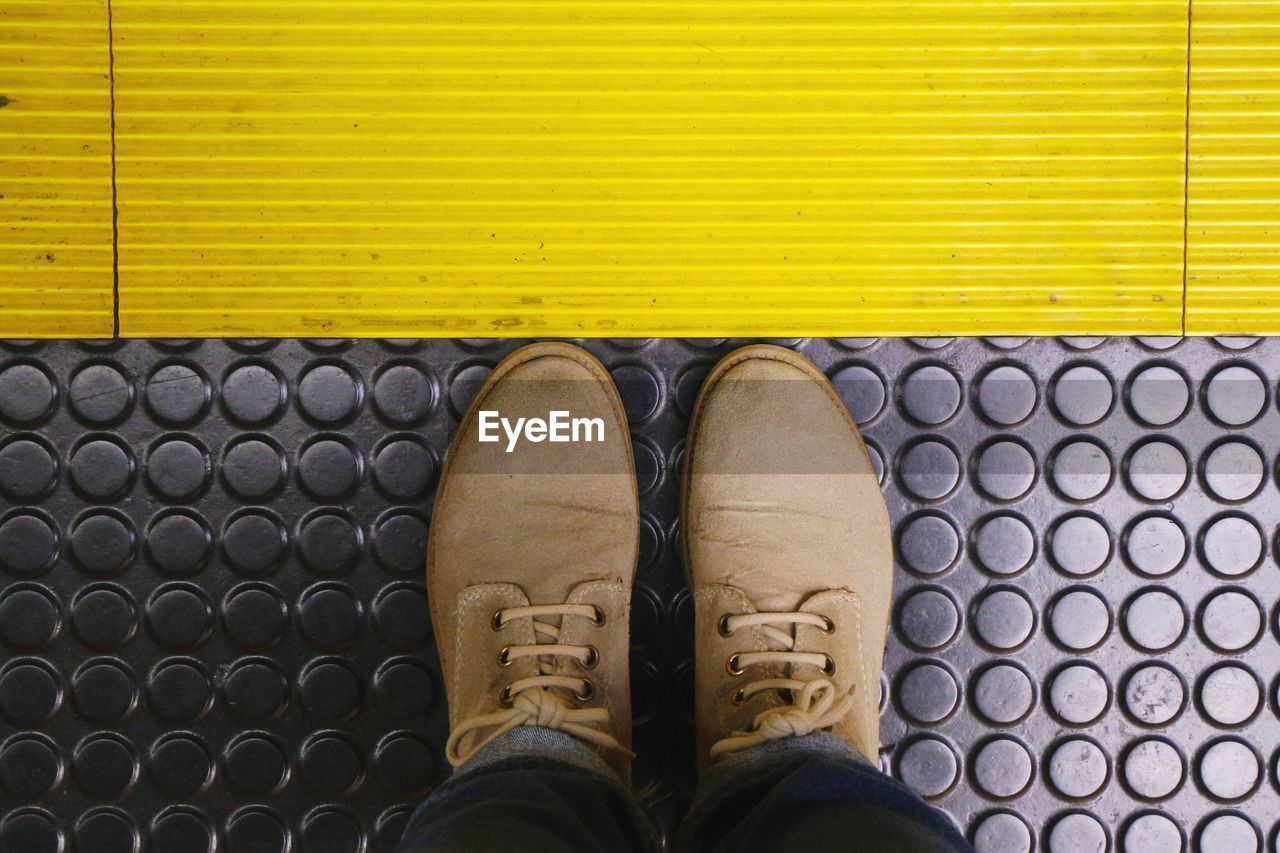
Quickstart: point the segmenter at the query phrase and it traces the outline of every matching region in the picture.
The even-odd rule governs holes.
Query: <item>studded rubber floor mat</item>
[[[415,801],[444,777],[445,714],[425,601],[423,552],[437,470],[458,414],[489,368],[518,341],[6,343],[0,357],[0,570],[0,851],[162,851],[391,851]],[[1280,446],[1280,340],[1073,339],[787,340],[830,374],[864,429],[880,467],[898,541],[896,605],[883,683],[882,764],[954,818],[981,851],[1128,851],[1140,853],[1275,851],[1280,813],[1280,632],[1274,536],[1280,515],[1273,469]],[[691,607],[677,558],[678,462],[687,413],[706,370],[736,341],[589,341],[619,383],[633,428],[642,505],[642,551],[633,622],[638,790],[668,831],[683,811],[691,786]]]

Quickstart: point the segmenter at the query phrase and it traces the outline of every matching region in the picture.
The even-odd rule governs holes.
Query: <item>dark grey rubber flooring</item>
[[[0,355],[0,851],[241,851],[391,851],[413,803],[443,778],[445,719],[421,570],[436,473],[459,411],[490,367],[519,341],[129,342],[102,344],[8,342]],[[879,460],[898,541],[896,607],[883,684],[883,764],[951,815],[983,851],[1275,852],[1280,814],[1280,616],[1277,560],[1280,340],[1073,339],[899,340],[787,340],[834,377]],[[633,427],[644,515],[632,658],[641,796],[664,824],[679,818],[691,784],[691,608],[676,555],[677,465],[687,412],[705,372],[735,341],[587,341],[621,386]]]

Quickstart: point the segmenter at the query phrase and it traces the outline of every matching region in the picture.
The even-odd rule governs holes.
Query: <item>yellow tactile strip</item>
[[[0,337],[110,337],[113,330],[113,263],[110,84],[107,0],[3,0],[0,4],[0,226]]]
[[[121,333],[139,335],[760,335],[1181,332],[1195,333],[1280,331],[1280,1],[1032,2],[668,2],[645,3],[374,0],[10,0],[0,6],[0,210],[0,337],[100,336],[112,332],[112,52],[115,48]]]
[[[1187,334],[1241,333],[1280,334],[1280,3],[1249,0],[1193,0],[1189,128],[1190,132],[1186,316]]]
[[[779,0],[620,3],[384,0],[113,0],[119,225],[120,327],[124,335],[772,335],[1179,332],[1181,326],[1187,19],[1186,2],[966,2]]]

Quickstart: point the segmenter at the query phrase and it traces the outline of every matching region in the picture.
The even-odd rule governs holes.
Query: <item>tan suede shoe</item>
[[[460,424],[445,461],[431,522],[427,558],[429,599],[448,700],[451,730],[446,754],[455,767],[498,734],[521,725],[540,725],[568,732],[593,745],[626,779],[630,768],[629,609],[638,544],[638,506],[630,436],[622,403],[607,370],[585,350],[563,343],[537,343],[516,351],[496,367]],[[561,435],[572,439],[578,418],[577,441],[556,439],[555,412],[567,413]],[[544,421],[544,429],[528,426],[530,418]]]
[[[806,359],[784,348],[760,345],[743,348],[724,358],[705,380],[692,417],[685,455],[682,522],[686,565],[696,609],[696,725],[700,765],[771,740],[828,728],[876,762],[879,743],[879,680],[890,608],[893,565],[890,523],[878,481],[855,424],[828,379]]]

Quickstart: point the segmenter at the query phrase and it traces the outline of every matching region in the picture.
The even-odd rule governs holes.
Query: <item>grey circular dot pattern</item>
[[[1061,519],[1052,527],[1052,555],[1054,564],[1061,570],[1070,575],[1089,575],[1101,569],[1108,559],[1112,547],[1110,534],[1103,522],[1089,515],[1073,515]]]
[[[1152,502],[1166,501],[1181,491],[1188,479],[1188,463],[1181,450],[1173,443],[1162,440],[1153,440],[1140,446],[1130,455],[1126,475],[1129,485],[1138,495]]]
[[[1251,719],[1260,709],[1263,699],[1263,688],[1257,679],[1247,668],[1234,664],[1224,664],[1217,667],[1204,676],[1199,687],[1200,704],[1206,718],[1221,726],[1237,726]]]
[[[971,623],[977,639],[998,650],[1011,650],[1021,645],[1030,637],[1034,627],[1036,615],[1034,607],[1025,594],[1014,588],[989,590],[974,603]]]
[[[1197,773],[1203,786],[1213,796],[1224,801],[1240,800],[1249,795],[1260,782],[1263,769],[1258,756],[1248,745],[1238,739],[1227,737],[1211,743],[1200,755],[1197,762]]]
[[[1215,520],[1204,529],[1202,544],[1204,559],[1209,568],[1221,575],[1233,577],[1242,575],[1256,568],[1263,555],[1264,547],[1263,536],[1254,523],[1246,518],[1238,516],[1227,516]]]
[[[994,423],[1006,426],[1016,424],[1026,419],[1034,409],[1037,403],[1038,391],[1035,381],[1025,369],[1012,365],[1001,365],[984,374],[978,388],[978,402],[980,410]]]
[[[974,546],[978,562],[990,572],[1000,575],[1010,575],[1018,573],[1030,563],[1034,552],[1034,533],[1025,521],[1015,515],[997,515],[982,522],[974,535]]]
[[[1100,820],[1087,812],[1069,812],[1054,822],[1050,829],[1047,840],[1048,853],[1098,853],[1107,849],[1108,839],[1107,831]]]
[[[1179,346],[1183,343],[1183,338],[1176,336],[1137,336],[1136,341],[1142,346],[1154,351],[1160,351],[1169,350]]]
[[[1164,589],[1152,588],[1138,592],[1125,606],[1124,625],[1126,633],[1136,648],[1151,652],[1161,652],[1171,647],[1181,639],[1186,629],[1187,619],[1181,603],[1175,595]]]
[[[1242,441],[1233,440],[1222,443],[1209,452],[1204,462],[1203,476],[1209,492],[1224,501],[1245,501],[1260,489],[1265,478],[1265,463],[1260,453],[1251,445]]]
[[[1240,351],[1249,349],[1255,346],[1261,342],[1261,338],[1255,336],[1239,335],[1237,336],[1216,336],[1213,340],[1217,345],[1226,349]]]
[[[1264,618],[1258,604],[1252,597],[1238,590],[1228,589],[1216,593],[1207,599],[1199,615],[1200,632],[1208,643],[1226,652],[1237,652],[1247,647],[1257,639],[1263,628]]]
[[[897,772],[901,779],[923,797],[930,799],[943,795],[955,784],[959,773],[959,762],[952,748],[944,741],[935,737],[923,737],[906,746],[899,758]]]
[[[1026,495],[1035,483],[1036,475],[1036,463],[1033,454],[1020,443],[1005,440],[995,442],[983,449],[977,457],[974,469],[979,488],[993,499],[1003,501],[1014,501]]]
[[[1186,691],[1178,675],[1169,667],[1158,664],[1147,664],[1139,667],[1127,677],[1124,692],[1124,705],[1129,715],[1140,723],[1151,726],[1159,726],[1169,723],[1181,713],[1186,703]]]
[[[990,336],[982,338],[984,342],[993,347],[1006,350],[1014,350],[1028,342],[1030,337],[1003,336],[992,337]]]
[[[421,570],[440,464],[459,417],[486,376],[519,341],[333,341],[0,344],[0,495],[0,646],[0,728],[28,738],[0,761],[0,778],[15,779],[14,766],[63,770],[12,784],[43,787],[0,818],[0,846],[32,828],[27,808],[50,814],[70,851],[107,837],[173,850],[216,840],[220,849],[391,849],[414,804],[448,772],[440,752],[445,710]],[[1280,610],[1276,581],[1279,340],[1275,339],[787,339],[828,377],[862,429],[889,506],[896,570],[881,704],[882,764],[947,812],[980,851],[1122,852],[1271,850],[1280,812],[1276,655]],[[622,387],[641,479],[642,541],[632,629],[637,787],[646,803],[673,803],[694,776],[686,735],[690,691],[663,687],[689,668],[691,607],[680,580],[679,463],[690,407],[710,366],[742,341],[585,341]],[[661,808],[667,832],[680,809]]]
[[[1261,849],[1257,831],[1244,817],[1233,813],[1223,813],[1212,816],[1205,821],[1198,834],[1198,849],[1206,853],[1254,853]]]
[[[908,671],[900,680],[896,692],[904,714],[913,721],[920,724],[931,724],[941,721],[953,712],[959,702],[959,686],[954,676],[944,667],[935,663],[924,663]]]
[[[898,556],[905,566],[917,572],[928,575],[940,573],[952,565],[961,549],[960,535],[949,520],[939,515],[927,514],[916,517],[905,524],[899,533]]]
[[[1209,379],[1205,392],[1205,405],[1214,418],[1229,426],[1239,426],[1250,423],[1258,417],[1266,404],[1267,392],[1266,381],[1251,368],[1239,365],[1230,365],[1214,373]]]
[[[1139,798],[1154,801],[1166,799],[1174,794],[1181,786],[1185,771],[1182,757],[1174,745],[1160,738],[1146,738],[1136,742],[1127,752],[1123,760],[1122,772],[1126,786]]]
[[[945,443],[935,440],[924,440],[914,445],[903,454],[899,464],[900,478],[906,491],[917,498],[924,500],[936,500],[944,498],[955,488],[961,476],[960,461],[955,452]]]
[[[1136,417],[1149,426],[1160,427],[1170,425],[1179,419],[1187,409],[1190,401],[1190,389],[1186,380],[1178,371],[1165,365],[1154,365],[1142,369],[1132,378],[1129,393],[1129,403]]]
[[[1183,836],[1176,822],[1164,814],[1150,812],[1141,814],[1134,819],[1125,827],[1122,837],[1123,849],[1128,853],[1181,853],[1185,848]]]
[[[1070,349],[1083,351],[1095,349],[1106,343],[1110,339],[1100,336],[1065,336],[1058,339],[1062,345]]]
[[[1031,853],[1033,842],[1032,831],[1025,821],[1012,812],[1002,811],[989,814],[976,821],[972,836],[973,844],[977,853]]]
[[[979,674],[972,688],[972,701],[977,711],[988,720],[996,724],[1010,724],[1026,716],[1032,709],[1035,699],[1034,687],[1029,676],[1021,669],[1011,664],[1001,664],[991,666]]]
[[[1187,553],[1188,547],[1186,535],[1175,519],[1166,515],[1149,515],[1139,519],[1129,530],[1125,543],[1125,552],[1129,562],[1138,572],[1149,576],[1158,577],[1171,573],[1180,566]]]
[[[1053,387],[1053,403],[1060,416],[1070,424],[1078,426],[1089,426],[1102,420],[1111,409],[1114,399],[1114,391],[1111,380],[1101,369],[1093,365],[1077,365],[1067,369],[1057,379]]]
[[[851,365],[841,369],[831,376],[831,381],[857,423],[861,425],[872,421],[882,410],[886,401],[886,391],[883,380],[870,368],[863,365]]]
[[[936,649],[948,644],[957,633],[960,622],[960,613],[954,600],[944,592],[937,589],[921,588],[903,599],[898,611],[897,624],[899,632],[905,642],[926,650]]]
[[[1081,440],[1071,440],[1057,450],[1052,465],[1052,481],[1057,490],[1066,498],[1077,501],[1087,501],[1100,496],[1108,487],[1111,481],[1113,470],[1111,461],[1103,447],[1091,441]]]
[[[1011,737],[997,737],[987,742],[976,751],[972,760],[972,770],[976,784],[981,791],[993,799],[1007,799],[1016,797],[1024,791],[1030,783],[1033,776],[1033,759],[1025,746]]]
[[[1086,725],[1100,718],[1106,709],[1109,697],[1109,687],[1105,676],[1097,669],[1086,664],[1072,664],[1062,668],[1053,676],[1049,689],[1049,705],[1055,716],[1071,725]]]
[[[1049,757],[1047,770],[1049,779],[1054,788],[1065,797],[1079,799],[1091,797],[1101,789],[1106,781],[1109,770],[1106,755],[1100,746],[1085,738],[1070,738],[1057,745]]]
[[[1106,603],[1097,593],[1089,589],[1080,588],[1068,591],[1057,599],[1051,606],[1048,625],[1054,638],[1066,648],[1076,651],[1088,650],[1102,642],[1110,628],[1110,613]]]
[[[945,422],[955,414],[961,403],[961,389],[960,382],[956,375],[946,368],[938,365],[926,365],[911,372],[903,382],[900,390],[902,408],[911,417],[924,425],[936,425]]]

